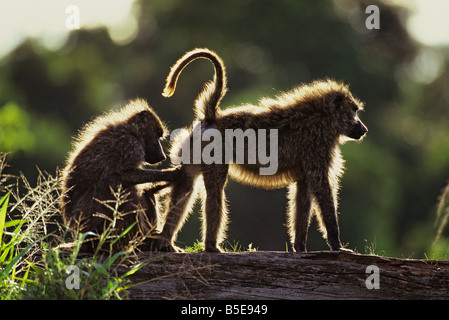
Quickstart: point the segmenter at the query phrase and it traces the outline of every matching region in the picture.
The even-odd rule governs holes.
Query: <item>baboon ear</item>
[[[144,110],[136,114],[134,118],[135,123],[140,124],[145,124],[147,121],[147,111]]]
[[[339,110],[342,105],[344,100],[344,96],[342,93],[338,92],[333,92],[328,94],[327,94],[324,99],[325,104],[331,108],[335,108],[333,109]]]
[[[341,106],[343,102],[344,98],[342,94],[341,93],[337,93],[334,97],[332,102],[334,107],[336,108],[334,109],[340,109]]]

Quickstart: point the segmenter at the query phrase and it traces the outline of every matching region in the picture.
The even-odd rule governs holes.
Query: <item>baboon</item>
[[[93,120],[84,127],[78,135],[63,171],[62,189],[64,193],[62,208],[65,225],[74,233],[91,231],[99,234],[103,232],[107,221],[106,217],[113,219],[113,211],[110,207],[116,204],[107,203],[115,200],[113,193],[121,190],[126,199],[117,210],[124,215],[118,218],[115,228],[118,235],[135,222],[138,226],[124,238],[123,245],[138,234],[145,236],[155,229],[158,217],[155,194],[158,190],[167,186],[167,182],[174,181],[179,175],[179,171],[176,167],[162,170],[152,169],[150,164],[155,164],[166,159],[160,140],[164,135],[166,130],[164,125],[153,110],[144,100],[138,99],[130,102],[119,110],[110,112]],[[166,182],[158,185],[157,182]]]
[[[160,235],[163,240],[161,246],[167,246],[169,250],[177,250],[173,243],[190,209],[191,195],[195,193],[194,187],[196,178],[202,175],[205,191],[201,195],[203,199],[203,239],[206,252],[221,252],[219,245],[223,241],[227,223],[227,216],[224,189],[228,174],[233,179],[244,184],[267,189],[288,187],[288,210],[287,217],[290,240],[295,252],[305,252],[308,229],[312,215],[317,218],[320,229],[331,250],[348,250],[341,246],[337,216],[337,194],[344,167],[339,145],[347,140],[359,140],[367,133],[367,128],[359,119],[357,114],[363,107],[363,103],[352,96],[347,85],[329,79],[313,81],[276,97],[261,99],[259,105],[244,105],[220,110],[218,106],[226,91],[226,77],[223,62],[215,53],[206,49],[197,49],[184,55],[172,68],[169,74],[163,95],[169,97],[174,93],[178,76],[184,67],[197,58],[204,58],[212,61],[215,69],[215,79],[208,83],[195,102],[195,112],[204,132],[210,128],[217,130],[223,135],[230,129],[276,129],[278,134],[278,141],[268,140],[267,144],[277,143],[278,163],[277,171],[270,175],[261,175],[259,170],[263,167],[259,160],[255,163],[236,163],[234,157],[229,164],[224,162],[209,164],[182,164],[183,178],[176,181],[171,194],[171,200],[164,227]],[[172,152],[178,152],[177,148],[193,136],[187,136],[175,142]],[[246,140],[243,149],[248,150],[250,146]]]

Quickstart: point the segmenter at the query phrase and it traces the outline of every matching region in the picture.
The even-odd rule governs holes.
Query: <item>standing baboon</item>
[[[235,153],[230,163],[225,162],[209,164],[183,164],[184,177],[176,181],[172,191],[171,200],[161,238],[166,240],[161,245],[173,250],[176,236],[190,208],[189,198],[194,192],[194,183],[197,177],[201,175],[204,182],[203,238],[206,251],[220,251],[219,246],[223,239],[227,221],[224,190],[228,173],[235,180],[245,184],[268,189],[285,187],[289,188],[288,226],[292,245],[295,251],[306,251],[307,232],[313,211],[318,221],[320,228],[331,250],[344,250],[341,245],[337,217],[337,195],[340,178],[343,172],[343,161],[338,144],[348,139],[360,140],[368,131],[356,114],[364,105],[353,97],[346,85],[330,80],[322,80],[302,85],[273,99],[263,98],[258,106],[246,105],[219,110],[218,105],[226,90],[226,79],[222,60],[210,50],[198,49],[184,55],[171,69],[163,95],[168,96],[173,94],[179,74],[186,65],[198,58],[206,58],[213,62],[215,69],[214,81],[210,81],[195,103],[197,117],[204,133],[210,128],[219,131],[223,137],[231,130],[275,130],[278,140],[271,138],[267,140],[268,146],[257,147],[277,151],[277,170],[273,174],[265,175],[260,174],[263,165],[259,159],[254,163],[240,163],[235,161]],[[178,152],[177,147],[192,139],[193,132],[189,137],[180,137],[181,141],[176,141],[174,153]],[[248,151],[250,147],[255,147],[244,140],[244,149]]]
[[[120,188],[126,199],[117,210],[124,215],[118,218],[115,228],[118,235],[136,221],[137,225],[134,232],[130,232],[125,242],[130,240],[139,233],[144,236],[156,228],[158,215],[154,193],[165,185],[154,184],[143,188],[139,184],[173,181],[179,176],[179,170],[174,168],[162,170],[158,170],[149,168],[150,164],[155,164],[166,159],[160,140],[164,135],[165,127],[156,114],[145,101],[139,99],[129,103],[119,111],[111,112],[99,117],[87,124],[77,137],[74,147],[68,158],[63,174],[62,188],[65,194],[63,201],[63,219],[68,228],[74,233],[90,231],[100,234],[108,221],[104,217],[113,218],[113,213],[111,201],[115,200],[113,192],[118,192]]]

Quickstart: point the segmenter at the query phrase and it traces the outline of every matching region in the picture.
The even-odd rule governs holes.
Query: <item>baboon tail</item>
[[[177,81],[179,76],[182,71],[188,64],[197,59],[202,58],[210,60],[213,64],[215,69],[214,79],[206,84],[204,89],[195,101],[195,111],[197,119],[204,121],[209,124],[214,123],[216,118],[218,107],[221,100],[227,92],[227,79],[224,64],[220,57],[215,53],[207,49],[196,49],[188,52],[173,65],[167,78],[165,87],[162,94],[164,97],[168,97],[172,96],[176,88]]]

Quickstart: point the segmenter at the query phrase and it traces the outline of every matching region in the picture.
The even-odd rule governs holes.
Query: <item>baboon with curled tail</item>
[[[160,140],[164,135],[165,127],[157,115],[144,100],[139,99],[130,102],[118,111],[110,112],[91,121],[80,131],[63,171],[62,189],[64,193],[62,208],[64,222],[76,238],[78,232],[85,232],[90,231],[98,234],[102,233],[108,220],[113,218],[113,212],[107,205],[109,201],[115,201],[113,193],[122,188],[122,194],[126,195],[126,199],[117,210],[124,215],[117,220],[116,234],[119,234],[134,223],[138,224],[119,245],[123,245],[137,235],[148,236],[156,227],[158,216],[155,193],[179,177],[179,170],[175,168],[160,170],[152,168],[150,164],[155,164],[166,159]]]
[[[316,216],[321,230],[332,251],[345,250],[341,245],[337,215],[337,197],[340,178],[343,172],[343,160],[338,145],[346,140],[360,140],[368,130],[356,115],[363,107],[363,103],[352,96],[347,85],[329,79],[314,81],[273,98],[262,99],[258,105],[245,105],[219,110],[218,105],[226,91],[226,78],[223,62],[215,53],[206,49],[197,49],[184,55],[171,69],[163,95],[168,97],[174,93],[179,74],[188,64],[198,58],[211,60],[215,68],[215,79],[208,83],[195,102],[196,116],[203,129],[212,128],[217,130],[224,136],[226,129],[276,129],[278,136],[278,141],[268,141],[269,147],[271,143],[277,143],[278,161],[277,171],[270,175],[260,175],[260,169],[264,166],[260,163],[227,163],[200,164],[184,163],[181,168],[184,173],[182,180],[177,180],[172,190],[171,199],[164,227],[161,234],[161,247],[167,250],[178,250],[173,243],[190,209],[191,197],[195,192],[194,185],[199,175],[203,179],[205,190],[201,195],[203,199],[203,238],[206,251],[214,252],[221,251],[219,245],[223,241],[227,223],[224,188],[229,174],[231,178],[242,183],[267,189],[288,187],[288,227],[293,249],[298,252],[306,251],[307,234],[312,215]],[[177,148],[192,137],[192,133],[188,136],[182,136],[175,142],[174,153],[178,152]],[[245,141],[244,149],[249,150],[249,142]]]

